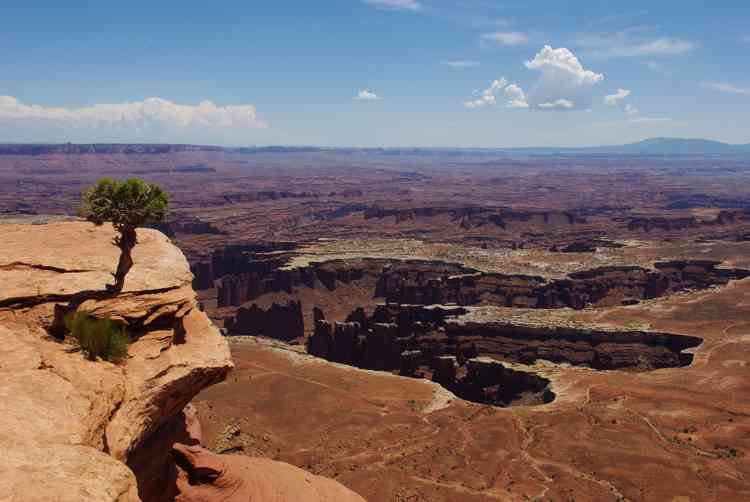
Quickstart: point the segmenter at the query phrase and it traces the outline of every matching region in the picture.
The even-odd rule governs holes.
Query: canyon
[[[0,150],[0,335],[3,339],[2,459],[0,488],[13,500],[31,500],[29,486],[44,484],[39,501],[61,493],[70,500],[266,500],[281,492],[286,499],[436,502],[510,500],[650,501],[743,500],[749,497],[747,374],[750,279],[747,159],[733,156],[523,155],[479,151],[443,152],[313,149],[228,149],[167,145],[10,145]],[[74,209],[83,188],[102,176],[138,176],[164,185],[173,197],[168,221],[140,231],[135,265],[123,294],[111,297],[103,292],[117,258],[110,229],[77,221]],[[131,337],[127,359],[119,364],[86,361],[60,328],[60,317],[72,306],[126,325]]]

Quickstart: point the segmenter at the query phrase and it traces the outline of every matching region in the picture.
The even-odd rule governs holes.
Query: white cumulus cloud
[[[494,81],[490,87],[484,90],[478,98],[464,103],[467,108],[479,108],[497,105],[497,96],[502,92],[508,99],[507,107],[514,108],[561,109],[588,109],[591,102],[592,88],[605,78],[602,74],[586,69],[574,54],[566,48],[553,48],[547,44],[532,59],[523,63],[528,69],[540,72],[540,76],[527,94],[518,84],[509,84],[505,78]]]
[[[359,91],[353,99],[361,101],[373,101],[382,99],[380,96],[373,92],[365,89]]]
[[[624,108],[624,112],[628,115],[635,115],[639,113],[639,109],[630,104],[626,104]]]
[[[504,78],[493,81],[489,87],[481,92],[478,98],[463,103],[468,108],[472,109],[477,108],[482,108],[490,106],[495,106],[497,102],[497,95],[507,86],[507,80]]]
[[[617,106],[626,98],[632,94],[631,90],[628,89],[618,88],[614,94],[608,95],[605,96],[604,100],[607,105],[612,107]]]
[[[585,69],[576,56],[567,48],[559,48],[555,49],[546,44],[541,51],[531,60],[525,63],[527,68],[541,71],[544,78],[549,78],[553,80],[564,80],[572,82],[578,85],[593,85],[603,80],[604,75]]]
[[[562,98],[561,98],[554,101],[542,103],[539,104],[538,107],[544,109],[572,109],[576,107],[575,102]]]
[[[197,106],[179,104],[156,97],[138,101],[115,104],[96,104],[91,106],[78,108],[46,107],[38,105],[29,105],[21,103],[17,98],[10,96],[0,96],[0,119],[11,120],[28,119],[62,121],[72,124],[83,123],[106,125],[142,125],[149,122],[156,122],[178,127],[200,126],[209,127],[246,127],[263,128],[267,126],[257,118],[256,108],[252,105],[230,105],[221,107],[208,100],[200,102]]]
[[[421,10],[422,6],[418,1],[414,0],[362,0],[367,4],[383,8],[417,11]]]
[[[108,138],[125,141],[141,140],[150,141],[172,141],[179,142],[200,140],[207,141],[229,138],[239,143],[250,141],[246,131],[250,129],[264,129],[269,126],[259,118],[254,105],[232,105],[220,106],[211,101],[205,100],[196,105],[180,104],[156,97],[138,101],[120,103],[98,104],[76,108],[53,107],[24,103],[12,96],[0,96],[0,128],[17,129],[39,134],[38,141],[64,133],[66,138]]]
[[[549,108],[538,106],[542,104],[569,102],[575,104],[575,108],[585,109],[590,107],[592,99],[592,88],[605,79],[603,74],[586,69],[573,52],[564,47],[556,48],[546,45],[531,60],[524,62],[527,68],[540,72],[539,79],[529,93],[529,102],[532,107]],[[557,106],[564,108],[574,108],[565,106]]]
[[[521,87],[515,84],[511,84],[506,87],[504,91],[505,95],[509,100],[507,106],[511,108],[529,108],[528,99],[525,93]]]
[[[471,109],[482,108],[496,106],[500,95],[504,95],[508,100],[505,107],[512,108],[528,108],[529,106],[526,95],[522,88],[516,84],[508,84],[506,78],[502,78],[494,80],[488,88],[480,92],[476,99],[464,102],[464,106]]]
[[[511,31],[513,32],[502,32],[486,33],[481,36],[481,40],[484,42],[489,42],[504,45],[519,45],[527,43],[530,39],[526,33]]]

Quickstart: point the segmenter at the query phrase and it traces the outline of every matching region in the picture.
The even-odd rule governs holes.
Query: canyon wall
[[[747,218],[750,213],[746,210],[721,210],[714,219],[700,220],[695,217],[670,218],[668,217],[632,217],[628,219],[627,229],[631,231],[641,231],[645,232],[658,231],[664,231],[668,232],[705,227],[731,225]]]
[[[229,319],[225,324],[228,334],[233,335],[265,336],[287,341],[304,336],[304,323],[301,301],[290,301],[285,304],[274,303],[267,309],[262,308],[255,304],[249,304],[239,308],[235,317]]]
[[[503,406],[518,404],[538,404],[550,402],[554,397],[547,379],[529,370],[508,367],[499,361],[531,365],[540,359],[603,370],[649,371],[660,368],[688,366],[694,357],[684,350],[701,345],[702,338],[644,330],[631,330],[514,320],[479,322],[465,321],[466,308],[460,307],[384,304],[378,306],[370,318],[360,310],[354,311],[345,322],[328,322],[321,311],[316,312],[315,332],[307,341],[308,353],[331,361],[374,370],[397,372],[402,376],[430,378],[464,399]]]
[[[295,248],[295,243],[263,243],[243,245],[232,245],[213,251],[209,259],[198,260],[191,266],[194,276],[193,285],[195,289],[201,290],[215,287],[213,282],[225,276],[235,277],[245,274],[259,274],[264,275],[285,265],[290,258],[285,254],[274,255],[274,253],[282,251],[289,251]],[[230,300],[232,292],[226,291],[224,305],[235,304],[239,305],[240,297],[236,296],[234,300]],[[239,295],[239,290],[235,289],[234,295]]]
[[[262,335],[288,340],[312,334],[316,327],[311,315],[312,307],[318,306],[333,320],[343,320],[348,312],[359,307],[371,313],[377,304],[487,306],[546,309],[600,307],[635,304],[641,301],[667,296],[681,291],[706,289],[750,276],[750,270],[720,267],[720,262],[704,260],[679,260],[656,262],[651,269],[637,266],[616,266],[600,267],[573,273],[562,279],[548,279],[540,276],[516,275],[483,272],[455,263],[421,260],[399,260],[367,258],[314,262],[302,267],[278,266],[287,262],[276,255],[271,259],[253,259],[246,254],[240,268],[255,267],[255,271],[223,276],[218,291],[218,307],[241,306],[234,317],[224,323],[232,335]]]
[[[570,308],[581,309],[587,306],[608,306],[632,303],[691,289],[701,289],[750,276],[749,270],[720,267],[720,262],[704,260],[686,260],[658,262],[651,269],[635,266],[607,266],[573,273],[563,279],[550,280],[540,276],[516,275],[483,272],[458,264],[438,261],[373,259],[333,260],[293,268],[281,266],[280,258],[255,260],[247,257],[241,266],[233,266],[232,270],[253,268],[252,272],[226,272],[218,289],[218,306],[239,306],[270,293],[286,293],[294,296],[297,289],[305,288],[323,290],[334,293],[340,283],[356,283],[361,287],[373,287],[372,296],[393,303],[427,305],[431,304],[490,305],[529,308]]]
[[[431,304],[488,305],[528,308],[567,308],[582,309],[588,305],[600,307],[632,303],[690,289],[704,289],[713,285],[725,285],[728,281],[748,277],[750,272],[742,269],[718,268],[719,262],[695,260],[655,262],[653,270],[635,266],[619,266],[601,267],[569,274],[566,279],[548,280],[538,276],[509,275],[466,270],[456,267],[455,275],[449,275],[442,270],[433,269],[428,272],[403,266],[396,266],[384,270],[377,296],[382,296],[387,302],[407,304]]]
[[[564,326],[515,320],[484,322],[465,321],[461,318],[467,309],[456,307],[386,304],[378,306],[372,317],[364,320],[330,323],[318,315],[315,332],[308,340],[308,352],[319,357],[368,369],[395,371],[407,367],[434,367],[436,359],[445,356],[455,357],[459,365],[476,356],[488,356],[530,365],[540,359],[607,370],[612,369],[652,370],[657,368],[686,366],[692,362],[692,354],[683,351],[696,346],[703,341],[699,338],[682,335],[641,330],[610,329],[576,326]]]
[[[504,208],[477,206],[468,206],[464,207],[431,207],[409,208],[403,209],[374,207],[367,209],[364,213],[364,219],[379,219],[391,217],[395,218],[396,223],[423,218],[433,218],[441,216],[447,216],[453,221],[457,221],[462,228],[473,228],[491,224],[506,229],[516,224],[545,225],[560,227],[586,223],[586,218],[573,212],[559,211],[521,211]]]

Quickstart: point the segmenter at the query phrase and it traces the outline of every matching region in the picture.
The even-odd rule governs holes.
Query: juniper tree
[[[113,242],[120,250],[120,257],[114,277],[115,283],[106,287],[119,293],[123,289],[125,277],[133,266],[132,251],[137,243],[136,227],[161,221],[166,217],[168,206],[168,193],[158,185],[138,179],[131,179],[120,181],[104,177],[83,194],[81,213],[86,219],[97,225],[111,222],[117,234]]]

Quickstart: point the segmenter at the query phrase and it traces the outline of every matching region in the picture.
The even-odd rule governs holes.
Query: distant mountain
[[[592,151],[604,153],[611,153],[651,155],[682,155],[705,154],[741,154],[750,153],[750,144],[738,145],[724,143],[717,141],[701,139],[661,138],[653,138],[634,143],[616,146],[598,147],[586,149]]]
[[[750,155],[750,144],[730,144],[705,139],[653,138],[630,144],[592,147],[533,147],[511,148],[413,148],[406,147],[386,148],[346,148],[303,146],[224,147],[179,144],[0,144],[0,155],[84,154],[162,154],[197,151],[221,151],[242,154],[289,154],[334,153],[356,155],[397,156],[427,156],[446,157],[517,155],[523,156],[552,155],[745,155]]]
[[[619,145],[588,147],[555,147],[491,149],[488,151],[513,155],[658,155],[750,155],[750,144],[734,145],[711,140],[699,139],[667,138],[652,138],[634,143]]]

